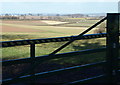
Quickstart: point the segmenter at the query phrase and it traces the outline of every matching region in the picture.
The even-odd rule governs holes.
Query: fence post
[[[34,62],[35,58],[35,44],[30,44],[30,58],[32,59],[31,64],[30,68],[31,67],[32,68],[31,72],[31,76],[34,76],[35,74],[34,70],[35,66],[35,60]],[[31,85],[33,85],[35,82],[35,78],[32,78],[31,81]]]
[[[118,80],[117,75],[118,77],[118,64],[119,50],[119,13],[108,13],[107,16],[107,40],[106,45],[107,43],[106,47],[107,45],[106,56],[106,62],[107,60],[106,67],[107,80],[107,84],[112,85],[112,84],[116,84],[118,82],[117,78]]]

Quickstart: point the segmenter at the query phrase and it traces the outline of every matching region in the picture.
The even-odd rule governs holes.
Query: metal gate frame
[[[105,74],[98,76],[86,79],[70,82],[67,84],[65,85],[72,85],[77,84],[79,85],[81,83],[106,77],[106,83],[109,84],[118,84],[119,73],[119,71],[120,73],[118,64],[120,59],[119,58],[119,38],[120,32],[119,34],[120,17],[119,19],[120,13],[108,13],[107,16],[107,18],[105,18],[88,29],[81,34],[77,36],[67,37],[56,38],[40,39],[27,40],[9,41],[4,41],[0,42],[1,43],[3,47],[8,47],[17,46],[26,45],[30,45],[30,53],[31,57],[30,58],[18,59],[14,60],[2,61],[2,64],[6,66],[6,65],[10,65],[14,63],[31,63],[33,65],[32,68],[34,67],[34,61],[42,61],[48,59],[67,56],[73,55],[84,54],[88,53],[101,52],[105,50],[106,50],[106,61],[99,62],[97,63],[89,64],[81,66],[74,67],[61,69],[56,70],[42,73],[40,74],[36,74],[33,72],[32,71],[30,76],[23,76],[25,77],[18,76],[18,78],[15,78],[6,80],[2,80],[3,84],[6,84],[14,82],[23,81],[25,79],[30,79],[36,77],[47,75],[47,76],[53,74],[68,70],[79,69],[84,68],[97,66],[101,65],[105,66],[106,72]],[[60,54],[54,54],[56,53],[71,43],[76,40],[88,39],[104,37],[106,36],[107,38],[106,48],[96,49],[92,49],[81,51],[72,52]],[[35,57],[35,44],[41,43],[56,42],[60,42],[64,41],[70,41],[53,52],[49,55],[42,56],[38,57]],[[107,19],[107,34],[98,34],[86,35],[82,35],[89,31],[93,28],[95,27],[105,20]]]

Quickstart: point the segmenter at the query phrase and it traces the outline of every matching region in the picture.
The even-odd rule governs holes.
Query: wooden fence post
[[[114,84],[116,84],[118,81],[118,77],[117,79],[118,73],[118,64],[119,50],[119,16],[120,14],[118,13],[108,13],[107,16],[107,40],[106,45],[107,43],[106,47],[107,45],[106,56],[106,62],[107,60],[106,67],[107,81],[107,82],[109,85]]]

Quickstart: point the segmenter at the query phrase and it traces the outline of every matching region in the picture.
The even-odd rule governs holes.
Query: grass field
[[[70,36],[77,35],[82,32],[88,28],[88,25],[92,25],[99,20],[94,20],[90,21],[90,20],[79,21],[78,23],[68,24],[63,24],[67,22],[49,21],[29,21],[25,20],[21,21],[9,20],[5,20],[1,22],[2,28],[2,41],[16,40],[25,39],[45,38],[54,37],[59,37]],[[84,40],[76,41],[68,46],[66,48],[59,52],[59,53],[75,51],[88,49],[104,47],[105,45],[105,38],[100,38],[102,39],[98,39]],[[50,61],[58,62],[62,64],[65,63],[85,63],[93,62],[101,60],[105,59],[104,58],[105,52],[100,52],[102,53],[98,53],[88,54],[84,56],[86,58],[83,58],[83,55],[76,56],[72,57],[72,55],[67,61],[66,58],[53,59]],[[3,60],[16,59],[21,58],[25,58],[30,56],[30,49],[28,45],[26,46],[20,46],[4,48],[2,50]],[[61,42],[59,43],[49,43],[36,45],[36,56],[45,55],[49,54],[50,53],[59,47],[66,42]],[[91,31],[86,34],[92,34],[94,30],[91,30]],[[98,57],[95,56],[99,54],[99,56],[99,57]],[[103,57],[100,57],[101,55],[103,55]],[[55,24],[55,26],[52,25]],[[77,18],[76,20],[78,20]],[[69,21],[68,23],[70,23]],[[62,61],[64,62],[61,62]]]

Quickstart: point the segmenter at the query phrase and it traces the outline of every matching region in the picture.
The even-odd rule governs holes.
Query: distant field
[[[38,21],[40,20],[20,20],[22,21],[18,20],[5,20],[1,22],[2,26],[2,33],[3,37],[1,38],[4,40],[9,40],[24,39],[40,38],[56,37],[64,36],[68,36],[77,35],[88,28],[89,27],[85,27],[84,25],[85,25],[90,24],[90,21],[85,23],[84,21],[84,24],[82,23],[83,26],[81,26],[80,26],[81,24],[77,23],[71,24],[64,24],[67,23],[69,22],[52,21],[44,20]],[[56,26],[52,26],[55,24],[57,24]],[[94,32],[92,31],[88,32],[90,33]],[[58,26],[60,25],[58,24],[63,24],[63,25]],[[93,20],[91,24],[91,25],[93,24]]]
[[[74,27],[89,27],[93,25],[94,24],[100,20],[91,20],[83,19],[75,18],[77,19],[72,18],[74,19],[69,19],[69,22],[71,22],[71,21],[76,23],[66,24],[63,26]]]

